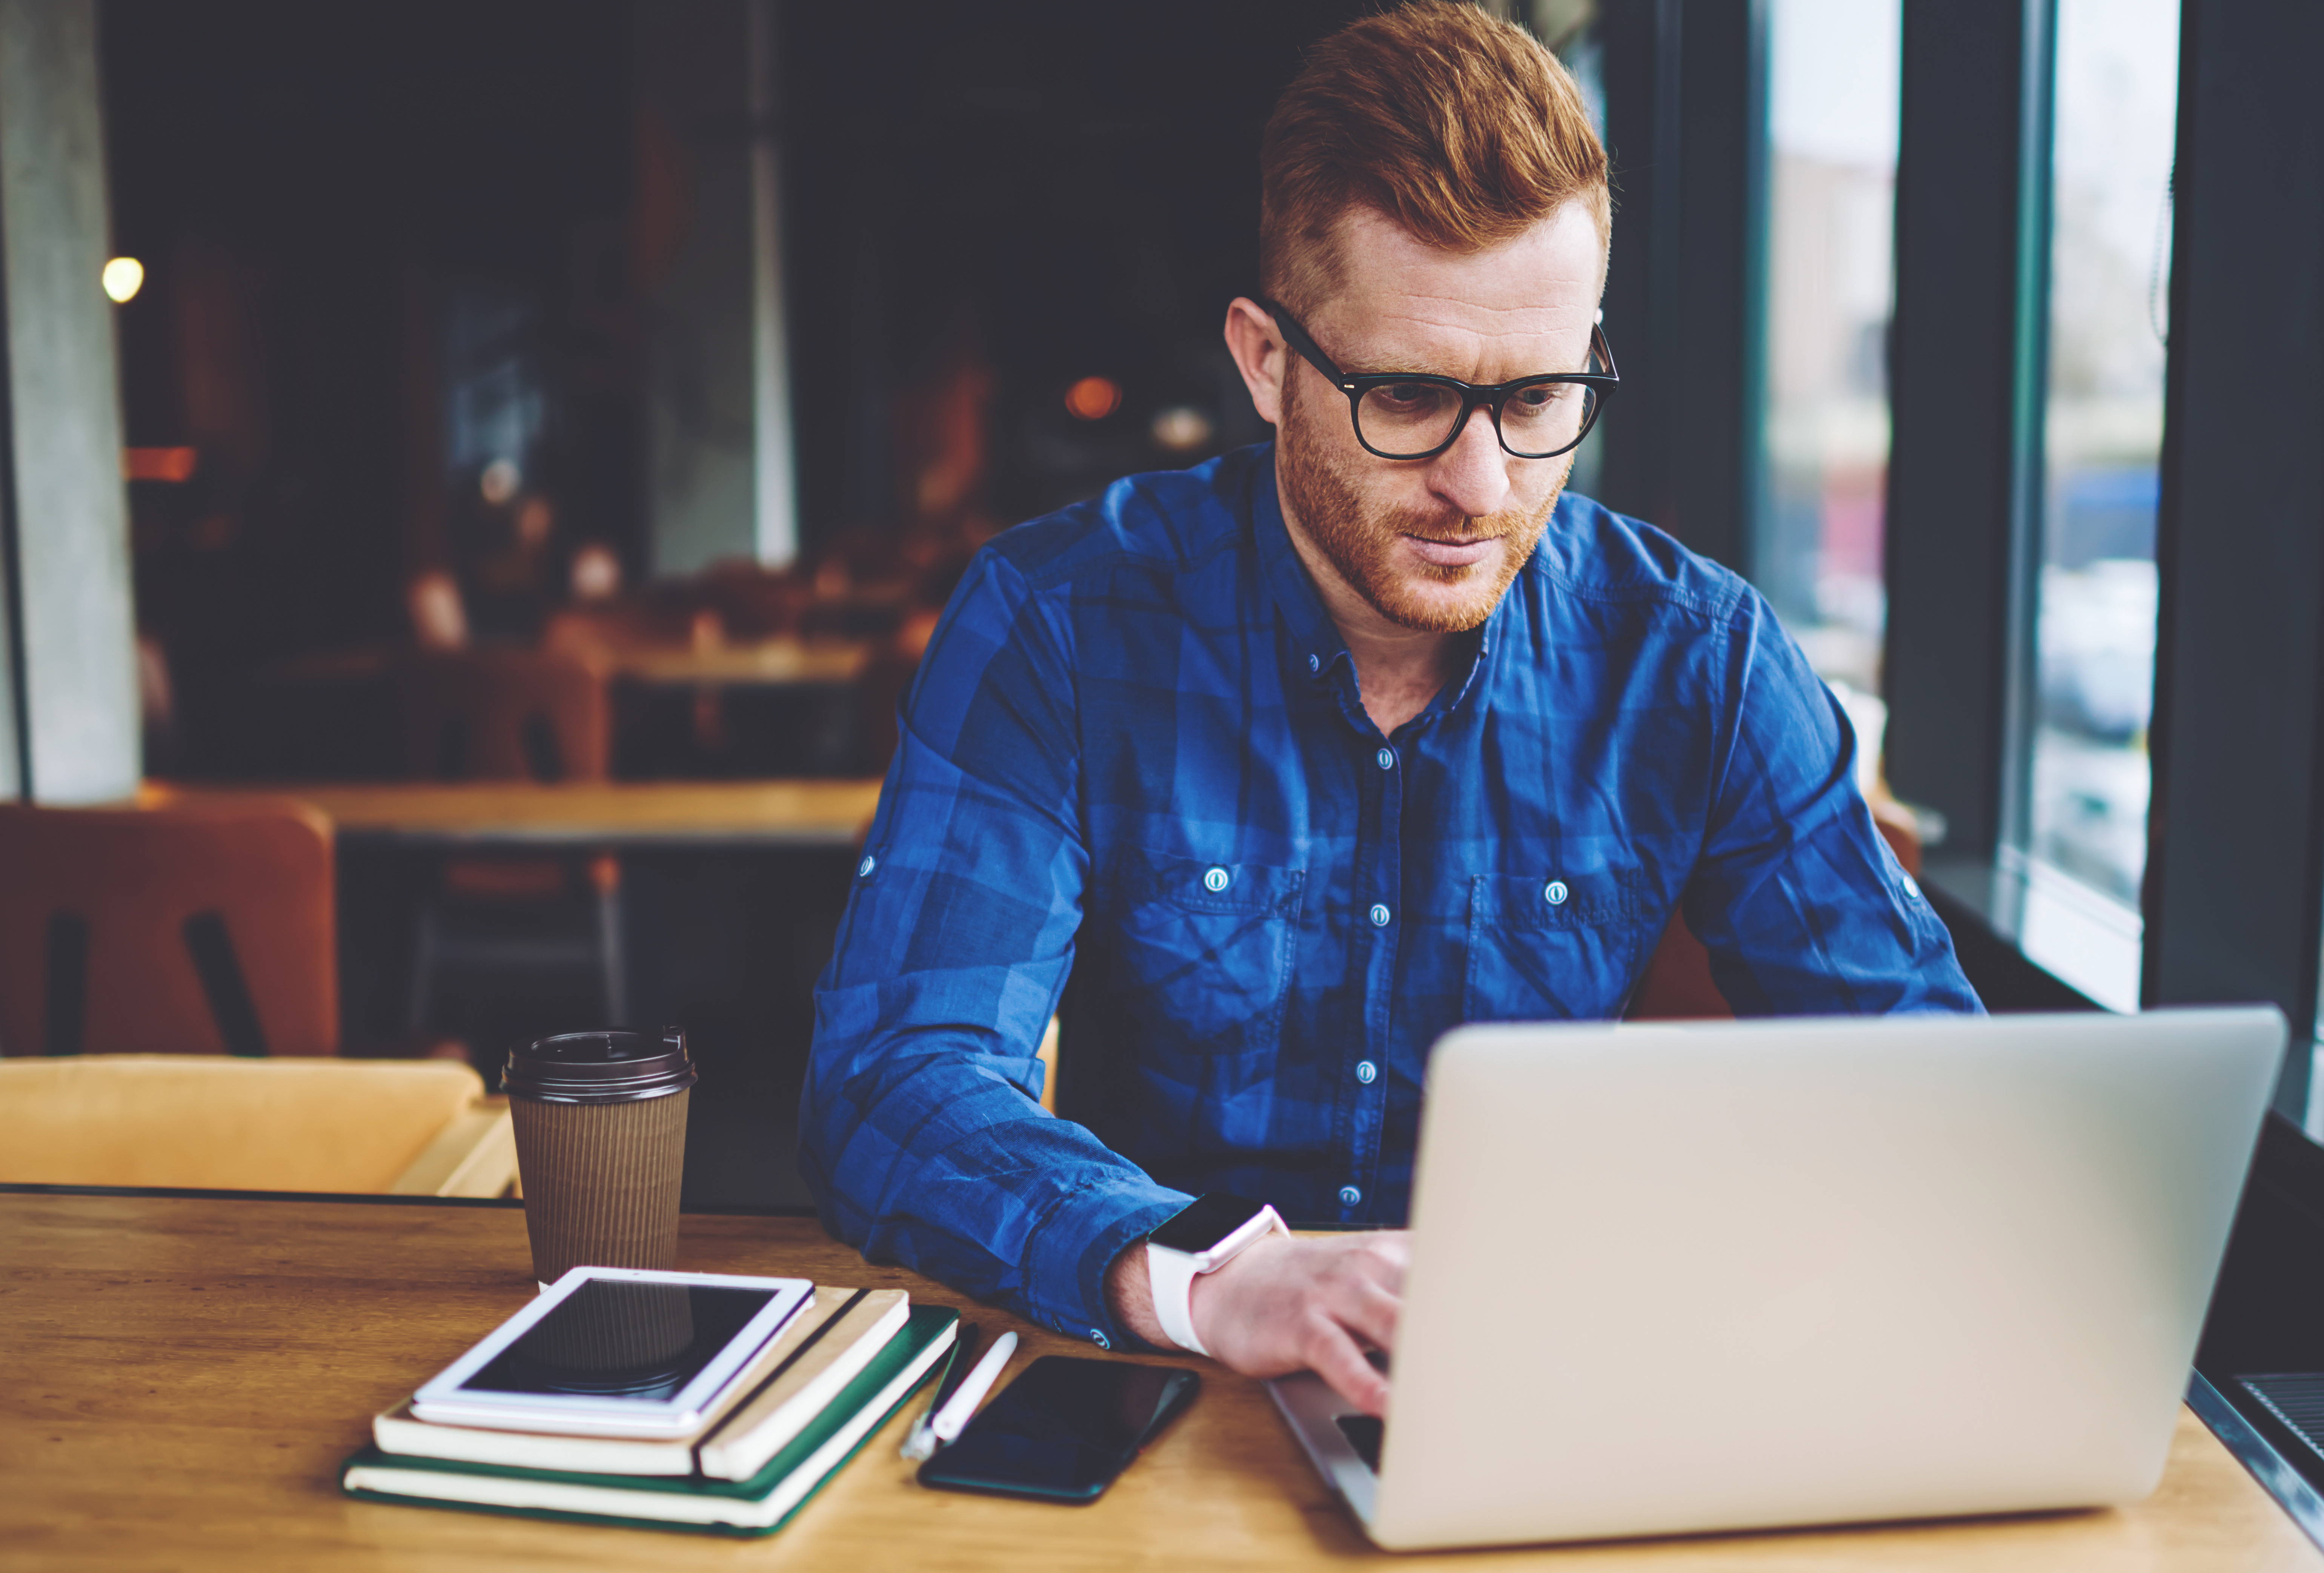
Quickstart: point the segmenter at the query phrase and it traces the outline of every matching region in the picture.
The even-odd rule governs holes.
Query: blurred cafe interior
[[[253,793],[300,800],[329,818],[327,980],[270,980],[248,916],[224,910],[259,1033],[236,1044],[191,991],[189,1018],[145,1039],[111,1022],[126,967],[96,912],[81,950],[85,1010],[51,1004],[59,952],[43,910],[6,929],[5,1053],[126,1049],[466,1056],[492,1077],[510,1042],[612,1019],[684,1023],[706,1080],[688,1145],[688,1202],[798,1202],[793,1109],[819,970],[894,737],[896,704],[947,595],[983,539],[1134,471],[1183,465],[1265,437],[1216,334],[1222,303],[1250,286],[1257,130],[1305,43],[1358,9],[1346,4],[855,8],[730,1],[534,0],[354,6],[106,2],[94,8],[93,57],[47,80],[89,133],[60,170],[105,293],[73,278],[78,446],[122,450],[113,473],[76,477],[94,549],[72,565],[75,627],[46,630],[29,431],[18,428],[24,739],[6,765],[8,792],[47,805],[142,796],[149,817]],[[636,823],[539,823],[542,787],[591,783]],[[395,786],[501,786],[414,826]],[[337,1000],[305,1027],[279,1025],[271,989]],[[91,741],[47,741],[49,706],[81,711]]]
[[[799,1205],[794,1114],[812,1003],[908,684],[946,599],[982,541],[1136,471],[1183,466],[1267,437],[1219,338],[1224,303],[1256,288],[1257,135],[1305,49],[1373,1],[819,5],[801,0],[427,0],[316,6],[282,0],[14,0],[0,8],[8,409],[1,622],[0,1054],[316,1055],[467,1061],[491,1083],[511,1043],[613,1020],[684,1024],[703,1072],[686,1169],[689,1206]],[[1612,150],[1617,208],[1604,321],[1628,389],[1580,453],[1572,483],[1746,574],[1766,597],[1856,722],[1867,785],[1994,1007],[2131,1010],[2172,1001],[2269,998],[2311,1035],[2324,937],[2323,549],[2313,501],[2314,284],[2281,244],[2318,206],[2246,150],[2308,145],[2310,110],[2227,87],[2272,44],[2262,8],[2193,0],[1492,1],[1566,61]],[[2311,1062],[2297,1054],[2277,1106],[2306,1121]]]

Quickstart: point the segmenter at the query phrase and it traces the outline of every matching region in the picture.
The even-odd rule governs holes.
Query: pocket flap
[[[1125,853],[1118,884],[1122,901],[1130,906],[1159,902],[1192,912],[1286,916],[1296,911],[1305,870],[1253,863],[1227,863],[1142,851]]]
[[[1636,919],[1643,909],[1643,878],[1639,869],[1600,868],[1563,873],[1546,871],[1537,875],[1480,875],[1472,880],[1471,920],[1477,928],[1507,930],[1593,927]]]

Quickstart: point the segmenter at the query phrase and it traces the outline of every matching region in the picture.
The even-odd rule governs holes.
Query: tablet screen
[[[657,1283],[590,1278],[456,1390],[460,1394],[583,1396],[601,1401],[667,1403],[704,1371],[751,1321],[782,1292],[774,1289],[723,1285]]]

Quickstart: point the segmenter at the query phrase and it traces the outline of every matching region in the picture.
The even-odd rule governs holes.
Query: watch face
[[[1190,1254],[1198,1254],[1218,1244],[1262,1210],[1264,1205],[1225,1193],[1211,1193],[1201,1197],[1152,1231],[1148,1237],[1153,1244]]]

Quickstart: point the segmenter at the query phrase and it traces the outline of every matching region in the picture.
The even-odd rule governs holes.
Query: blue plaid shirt
[[[1393,737],[1381,737],[1360,706],[1351,659],[1287,538],[1266,445],[1186,471],[1125,478],[1098,500],[1005,532],[976,559],[923,659],[818,1004],[802,1118],[802,1167],[833,1234],[1044,1323],[1111,1346],[1127,1339],[1102,1292],[1111,1260],[1194,1194],[1217,1189],[1273,1202],[1288,1218],[1399,1224],[1406,1215],[1424,1080],[1433,1040],[1464,1020],[1618,1017],[1679,904],[1739,1014],[1978,1010],[1943,927],[1886,849],[1853,781],[1854,737],[1835,702],[1753,590],[1655,529],[1568,493],[1536,553],[1475,639],[1473,663]],[[1042,1109],[1037,1044],[1062,998],[1061,1118]]]

